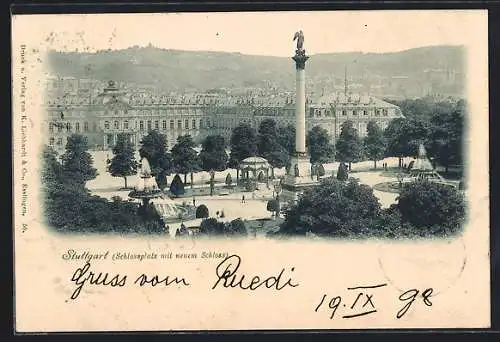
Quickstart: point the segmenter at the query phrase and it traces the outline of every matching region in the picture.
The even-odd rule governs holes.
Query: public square
[[[225,171],[215,173],[215,192],[213,196],[207,195],[195,195],[196,206],[203,204],[207,206],[210,217],[216,217],[217,212],[224,212],[224,217],[217,219],[227,222],[239,218],[246,220],[270,219],[273,213],[266,211],[267,201],[273,198],[273,189],[267,189],[264,183],[255,191],[253,197],[251,192],[245,192],[229,193],[222,190],[225,184],[225,179],[228,173],[236,180],[236,169],[229,169]],[[98,176],[87,183],[87,187],[93,194],[110,200],[117,195],[125,201],[129,200],[130,189],[124,190],[124,179],[120,177],[112,177],[106,169],[106,160],[114,155],[110,151],[91,151],[94,162],[94,166],[98,171]],[[385,174],[380,166],[377,170],[373,170],[373,162],[369,161],[352,163],[351,178],[358,178],[360,182],[371,187],[379,183],[397,181],[396,177],[391,174]],[[395,202],[398,194],[374,190],[374,194],[379,200],[382,207],[386,208]],[[210,188],[206,183],[210,176],[208,172],[198,172],[193,174],[194,189]],[[169,233],[173,236],[182,223],[189,227],[199,225],[202,219],[194,219],[169,224]],[[339,163],[324,164],[325,172],[325,177],[336,176]],[[387,168],[398,168],[398,158],[387,158],[378,162],[378,166],[387,163]],[[192,204],[192,196],[182,198],[172,198],[173,202],[180,204],[184,203]],[[134,187],[138,181],[138,175],[126,177],[129,188]],[[285,168],[275,170],[275,176],[279,177],[285,175]],[[169,175],[166,180],[170,183],[174,175]],[[412,158],[405,158],[403,162],[408,163]],[[264,236],[261,232],[257,231],[257,236]],[[245,203],[241,203],[243,194],[245,198]],[[138,161],[139,154],[135,153]]]

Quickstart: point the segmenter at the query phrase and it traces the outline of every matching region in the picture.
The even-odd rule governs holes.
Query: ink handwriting
[[[353,298],[350,294],[343,296],[339,295],[329,296],[326,294],[323,295],[319,303],[313,311],[318,312],[325,305],[330,314],[329,318],[334,319],[340,307],[343,312],[342,319],[348,319],[375,314],[378,311],[374,297],[375,295],[373,290],[387,286],[387,283],[375,285],[350,287],[346,289],[349,291],[357,290],[356,294]],[[401,294],[397,299],[405,303],[396,314],[396,319],[401,319],[408,311],[417,299],[420,291],[416,289],[411,289]],[[433,292],[433,288],[428,288],[421,292],[421,298],[423,303],[429,307],[433,305],[430,299]],[[351,310],[352,312],[346,313],[345,310]]]
[[[284,268],[276,275],[264,277],[256,275],[250,278],[240,270],[241,258],[237,255],[231,255],[220,262],[216,268],[216,272],[217,279],[212,287],[212,291],[220,285],[225,288],[240,288],[240,289],[253,291],[263,286],[268,289],[273,289],[280,291],[287,287],[296,287],[300,285],[289,276],[286,281],[282,282],[282,278],[286,269]],[[292,266],[289,272],[293,272],[295,268]]]

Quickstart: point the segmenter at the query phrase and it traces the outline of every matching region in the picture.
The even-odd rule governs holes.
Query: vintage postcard
[[[489,328],[490,310],[487,11],[407,11],[367,11],[16,15],[12,16],[13,156],[15,279],[15,331],[19,333],[125,331],[264,330],[408,328]]]

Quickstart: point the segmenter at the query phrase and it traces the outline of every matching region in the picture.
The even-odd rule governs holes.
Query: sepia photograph
[[[295,277],[302,267],[321,274],[325,285],[337,276],[321,268],[320,263],[352,257],[352,263],[342,263],[342,270],[369,270],[362,283],[381,272],[385,281],[347,289],[393,287],[397,318],[375,318],[357,327],[464,327],[489,325],[487,17],[483,11],[323,11],[323,12],[234,12],[234,13],[109,14],[13,16],[15,242],[16,270],[19,262],[36,269],[35,245],[50,249],[58,264],[49,262],[54,273],[71,272],[46,281],[61,287],[53,296],[65,293],[65,303],[81,302],[93,295],[105,298],[113,288],[127,286],[125,279],[113,274],[142,270],[146,261],[167,263],[157,259],[154,251],[158,246],[165,249],[158,259],[176,259],[170,269],[194,269],[195,263],[212,262],[196,268],[198,279],[212,279],[209,290],[238,288],[264,292],[272,289],[311,295],[304,305],[310,309],[304,323],[273,316],[261,319],[256,306],[250,315],[240,313],[236,320],[210,318],[210,306],[199,312],[205,323],[187,323],[190,310],[176,317],[180,323],[146,322],[133,318],[133,308],[149,307],[123,302],[113,293],[114,310],[132,309],[121,322],[99,319],[78,326],[76,321],[46,325],[48,330],[99,330],[122,323],[118,329],[191,330],[191,329],[327,328],[338,308],[355,307],[358,300],[344,303],[332,294],[313,293]],[[420,311],[431,310],[433,297],[446,291],[483,293],[477,304],[481,313],[474,322],[457,312],[451,296],[443,300],[446,320],[430,323],[430,318],[408,318],[408,323],[400,323],[415,299]],[[145,271],[133,284],[175,286],[179,291],[192,285],[191,277],[149,278]],[[263,265],[283,268],[277,277],[242,276],[236,281],[237,268],[250,265],[254,271]],[[363,314],[344,315],[343,318],[358,317],[378,312],[367,294]],[[45,331],[42,323],[25,323],[37,331]],[[410,280],[426,285],[411,292]],[[18,310],[30,311],[28,296]],[[326,310],[325,322],[318,322],[318,311]],[[428,283],[433,276],[442,287]],[[197,289],[198,297],[210,294]],[[28,28],[34,22],[39,33]],[[284,259],[296,266],[283,266]],[[481,280],[474,292],[474,279]]]
[[[153,43],[93,51],[82,49],[49,51],[46,59],[43,188],[46,194],[44,209],[48,224],[59,233],[161,234],[175,239],[190,236],[268,238],[299,236],[307,238],[367,238],[408,239],[447,237],[461,234],[466,213],[464,166],[464,131],[467,115],[465,47],[458,45],[415,46],[399,51],[382,52],[360,51],[321,53],[308,52],[306,34],[300,30],[279,38],[287,43],[289,57],[259,56],[221,51],[194,51],[171,49]]]

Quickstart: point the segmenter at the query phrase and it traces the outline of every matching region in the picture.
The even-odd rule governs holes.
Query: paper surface
[[[435,44],[460,44],[466,47],[467,79],[466,98],[469,106],[465,151],[468,219],[461,237],[438,240],[406,241],[371,240],[359,241],[327,241],[299,238],[285,241],[273,239],[175,239],[164,237],[85,234],[65,235],[54,233],[46,226],[40,180],[42,147],[46,131],[44,106],[44,83],[49,72],[45,58],[48,49],[101,49],[105,39],[109,39],[109,48],[115,49],[161,41],[163,31],[139,25],[147,21],[159,25],[170,20],[168,15],[18,15],[13,17],[12,43],[13,85],[13,157],[15,277],[15,323],[17,332],[221,330],[299,329],[444,328],[484,328],[490,326],[488,103],[487,13],[483,11],[412,11],[420,25],[424,21],[429,33],[421,30],[416,34],[413,26],[401,32],[398,17],[408,12],[331,12],[318,14],[317,29],[319,33],[330,15],[337,28],[346,25],[355,17],[373,29],[364,36],[358,32],[352,36],[336,33],[338,40],[363,39],[366,50],[376,51],[378,42],[370,37],[377,32],[393,31],[392,36],[376,38],[390,41],[388,50],[407,49],[406,42],[415,38],[414,46],[423,45],[417,38],[432,34]],[[217,282],[217,266],[230,255],[236,255],[225,263],[241,261],[237,273],[245,276],[245,287],[255,275],[262,280],[282,273],[280,281],[268,288],[264,285],[254,290],[228,287]],[[72,278],[86,266],[82,259],[71,260],[71,255],[100,255],[96,260],[92,259],[88,271],[108,273],[107,281],[126,278],[122,285],[104,286],[85,283],[76,298],[71,298],[78,286]],[[234,29],[244,41],[250,27],[238,26],[234,14],[208,14],[221,36]],[[291,56],[293,52],[292,31],[285,47],[277,53],[269,41],[248,53],[276,55]],[[315,13],[253,13],[287,22],[303,17],[311,28]],[[315,40],[306,34],[305,47],[313,57],[331,37],[327,34]],[[177,278],[178,282],[140,285],[141,274],[150,280],[157,274],[159,280]],[[212,49],[224,51],[238,50],[241,44],[229,39]],[[178,42],[181,29],[172,40],[173,49],[196,50],[196,41],[183,48]],[[239,198],[219,206],[231,216],[231,204],[241,209]],[[248,208],[269,218],[264,202]],[[192,23],[202,32],[205,24],[192,18]],[[360,47],[351,43],[343,45],[345,50],[352,51]],[[357,318],[349,316],[372,310],[377,311]],[[207,49],[200,32],[200,50]],[[283,68],[295,69],[291,59]],[[192,33],[186,33],[185,42],[194,37]],[[136,33],[127,37],[127,27]],[[397,318],[407,304],[403,317]]]

